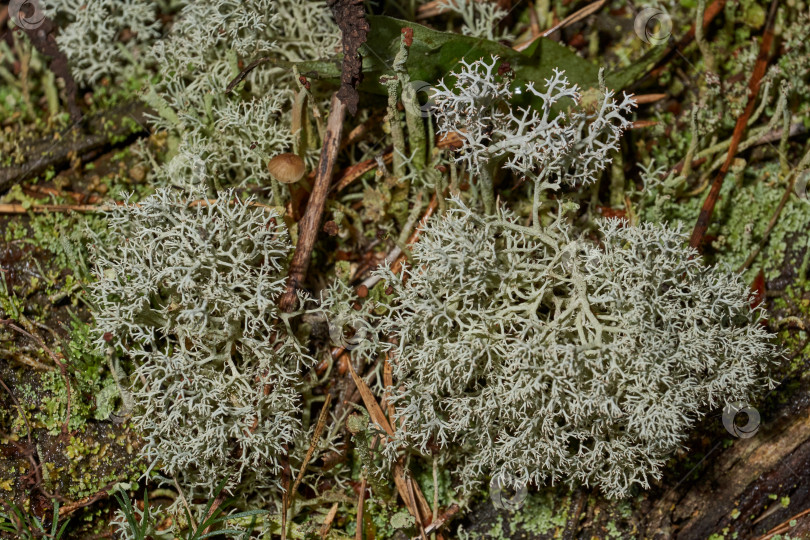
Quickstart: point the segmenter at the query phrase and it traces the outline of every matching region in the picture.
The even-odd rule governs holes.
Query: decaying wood
[[[770,519],[755,523],[757,517],[763,513],[762,504],[781,504],[767,495],[789,496],[790,507],[807,508],[810,504],[810,495],[807,476],[810,463],[810,411],[805,404],[804,408],[785,412],[784,416],[771,424],[765,421],[755,437],[737,440],[730,448],[712,457],[708,469],[695,485],[685,490],[672,489],[659,498],[647,514],[646,537],[660,539],[670,538],[681,539],[705,538],[728,527],[731,534],[736,532],[739,538],[752,538],[760,529],[769,530]]]
[[[50,167],[58,168],[70,163],[72,159],[106,147],[124,146],[130,144],[133,138],[148,135],[145,116],[150,109],[139,102],[131,102],[94,117],[85,119],[81,122],[70,127],[64,133],[51,136],[46,139],[22,144],[22,149],[29,160],[24,163],[8,167],[0,168],[0,194],[12,186],[45,172]]]
[[[71,407],[72,403],[71,394],[71,387],[66,364],[60,360],[58,356],[48,347],[40,337],[31,333],[17,325],[16,322],[10,319],[0,319],[0,323],[20,334],[32,340],[43,350],[49,355],[51,359],[58,368],[64,381],[66,392],[66,414],[62,426],[62,432],[63,436],[67,437],[69,433],[69,424],[71,416]]]

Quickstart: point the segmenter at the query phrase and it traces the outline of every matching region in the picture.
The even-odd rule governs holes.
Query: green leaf
[[[406,67],[411,80],[434,84],[462,67],[462,60],[468,63],[495,55],[510,64],[515,74],[515,85],[522,85],[532,80],[541,89],[544,80],[552,76],[554,68],[564,70],[570,82],[578,84],[583,91],[598,87],[598,67],[563,45],[545,38],[538,39],[524,51],[518,51],[494,41],[435,30],[418,24],[389,17],[369,15],[370,30],[367,42],[362,48],[364,79],[359,88],[364,91],[384,95],[388,92],[379,81],[380,76],[393,76],[393,61],[399,49],[402,29],[413,28],[414,37]],[[642,59],[625,69],[608,75],[606,79],[609,88],[619,90],[635,82],[665,51],[665,46],[661,45],[651,49]],[[302,74],[315,79],[339,79],[341,70],[339,58],[332,61],[303,62],[296,65]]]
[[[256,509],[253,510],[237,513],[218,518],[212,521],[212,523],[217,523],[247,517],[271,513],[268,510]]]
[[[202,540],[206,538],[210,538],[218,536],[223,536],[229,534],[238,535],[242,535],[245,531],[234,529],[221,529],[223,530],[214,531],[210,532],[198,537],[195,536],[196,539]]]

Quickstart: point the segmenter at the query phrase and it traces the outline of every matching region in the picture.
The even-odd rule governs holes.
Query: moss
[[[711,250],[707,254],[711,261],[727,264],[733,269],[739,268],[759,244],[785,192],[786,187],[783,181],[777,179],[778,163],[773,162],[756,169],[749,167],[740,184],[736,184],[731,174],[725,178],[706,238],[712,239]],[[803,261],[804,249],[808,246],[805,228],[810,219],[810,204],[795,197],[790,197],[772,231],[764,248],[744,274],[746,281],[752,282],[759,270],[763,269],[766,280],[773,280],[780,276],[786,266],[800,267]],[[647,221],[680,224],[688,231],[693,227],[705,197],[705,191],[703,196],[685,199],[669,198],[664,200],[665,195],[655,194],[658,198],[654,206],[647,207],[642,213],[642,218]]]
[[[137,457],[136,450],[140,445],[140,439],[129,427],[120,432],[115,431],[114,425],[106,423],[86,424],[70,437],[69,443],[65,444],[61,438],[52,439],[53,446],[43,445],[42,455],[47,456],[50,473],[51,483],[73,501],[89,496],[118,482],[136,482],[147,469],[147,463]]]
[[[89,325],[75,318],[71,323],[68,340],[61,346],[55,348],[55,353],[63,355],[69,376],[71,391],[71,403],[70,418],[68,426],[70,430],[80,429],[90,420],[106,420],[117,405],[118,390],[114,380],[107,370],[104,358],[94,353],[88,341]],[[64,377],[58,369],[44,372],[27,372],[25,380],[14,385],[19,393],[19,400],[32,429],[45,429],[52,435],[58,434],[61,430],[67,414],[67,390]],[[41,350],[42,364],[51,365],[50,361]],[[22,425],[22,419],[17,419],[16,423]]]
[[[558,532],[564,528],[568,517],[570,502],[570,497],[561,497],[553,489],[543,489],[538,492],[530,492],[521,508],[515,512],[510,521],[512,527],[519,531],[535,534],[547,534],[553,531]]]

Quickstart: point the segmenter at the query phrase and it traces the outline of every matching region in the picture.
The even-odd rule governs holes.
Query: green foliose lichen
[[[706,237],[710,242],[707,256],[734,269],[740,268],[761,243],[771,221],[788,187],[784,178],[778,176],[778,163],[772,162],[755,169],[751,167],[738,184],[730,174],[725,178]],[[780,276],[788,265],[795,268],[801,266],[803,255],[808,243],[806,228],[810,220],[810,203],[804,198],[791,194],[769,234],[761,251],[744,272],[746,282],[752,282],[758,272],[762,269],[766,280],[772,280]],[[681,224],[688,229],[694,225],[705,197],[705,193],[701,196],[681,199],[659,193],[652,194],[656,201],[644,209],[641,216],[642,220],[660,223]]]

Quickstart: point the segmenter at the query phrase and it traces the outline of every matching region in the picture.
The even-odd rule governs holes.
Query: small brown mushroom
[[[268,169],[271,175],[278,181],[285,184],[291,184],[299,181],[304,175],[306,171],[306,167],[304,162],[300,157],[295,154],[289,153],[284,153],[276,156],[269,161],[268,165]]]

